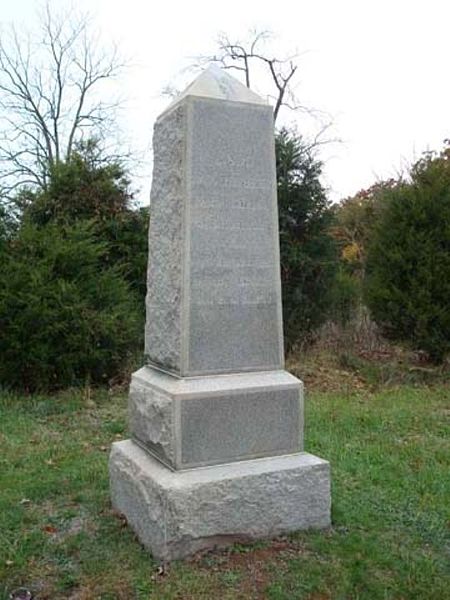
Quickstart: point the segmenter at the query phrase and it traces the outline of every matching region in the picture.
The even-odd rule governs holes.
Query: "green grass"
[[[166,573],[158,574],[157,565],[138,544],[131,531],[110,508],[108,492],[107,460],[110,442],[125,436],[126,397],[96,394],[95,405],[87,407],[79,391],[52,397],[19,398],[5,393],[0,398],[0,600],[6,600],[10,591],[21,586],[33,589],[37,599],[105,600],[266,598],[274,600],[322,599],[450,599],[450,387],[429,387],[399,387],[375,393],[362,390],[357,394],[313,393],[307,398],[306,425],[306,449],[330,460],[332,467],[333,527],[323,532],[305,532],[273,541],[235,547],[225,552],[210,553],[189,562],[171,564]]]

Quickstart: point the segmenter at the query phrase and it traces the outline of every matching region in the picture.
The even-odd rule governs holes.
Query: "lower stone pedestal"
[[[113,506],[124,515],[142,543],[150,550],[155,558],[163,560],[181,559],[201,550],[246,541],[270,537],[303,529],[327,527],[330,523],[330,471],[328,462],[305,452],[281,456],[241,461],[232,463],[181,471],[173,471],[163,465],[131,440],[113,443],[110,459],[111,494]]]
[[[303,450],[303,405],[302,382],[284,370],[229,374],[187,378],[178,378],[147,366],[132,374],[128,406],[130,434],[135,440],[163,463],[176,470],[271,456],[297,453]]]

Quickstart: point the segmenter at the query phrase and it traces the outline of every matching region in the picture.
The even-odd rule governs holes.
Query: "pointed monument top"
[[[212,64],[207,68],[180,94],[174,100],[165,110],[163,114],[174,107],[184,98],[188,96],[194,96],[212,98],[246,103],[267,105],[267,103],[264,99],[244,85],[239,81],[214,64]]]

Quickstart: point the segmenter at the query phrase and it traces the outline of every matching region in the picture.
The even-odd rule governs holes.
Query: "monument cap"
[[[189,85],[181,92],[165,110],[162,115],[173,109],[180,101],[188,96],[193,96],[239,102],[244,103],[268,105],[267,101],[233,77],[228,74],[225,70],[221,69],[215,64],[211,64]]]

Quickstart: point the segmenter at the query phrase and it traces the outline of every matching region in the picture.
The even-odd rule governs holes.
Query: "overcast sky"
[[[378,179],[392,176],[427,149],[440,149],[444,138],[450,137],[450,108],[449,45],[450,2],[446,0],[308,0],[280,0],[269,2],[261,0],[228,0],[224,2],[197,0],[78,0],[77,5],[89,10],[105,41],[114,40],[121,51],[134,65],[122,79],[121,90],[127,101],[124,111],[124,128],[136,149],[150,148],[152,122],[168,102],[160,93],[167,84],[187,83],[179,73],[189,62],[189,57],[214,52],[216,35],[222,31],[235,38],[244,37],[250,28],[269,29],[277,36],[271,47],[280,55],[294,51],[302,53],[298,60],[300,74],[297,94],[303,105],[328,112],[334,121],[330,137],[339,137],[343,142],[323,147],[324,180],[334,200],[353,194]],[[31,0],[3,0],[0,9],[0,22],[14,21],[26,27],[35,27],[38,2]],[[147,152],[140,184],[142,201],[146,202],[151,176],[151,153]],[[302,115],[285,115],[286,120],[296,120],[298,131],[313,134],[315,124]],[[59,7],[70,3],[61,0],[53,3]]]

